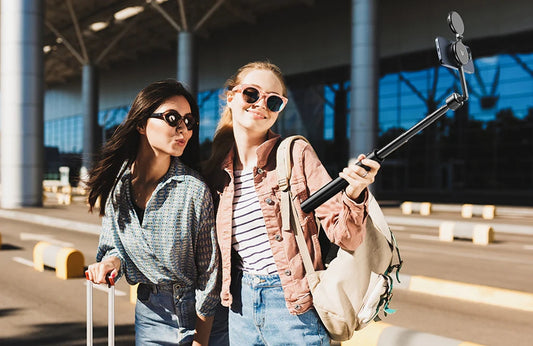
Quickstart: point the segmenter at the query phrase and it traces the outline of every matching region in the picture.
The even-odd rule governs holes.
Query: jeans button
[[[263,174],[264,170],[260,168],[257,169],[257,174]]]
[[[302,307],[298,304],[297,305],[296,304],[294,308],[296,309],[294,310],[300,310],[301,308]]]
[[[268,205],[274,205],[275,202],[270,198],[266,198],[265,201]]]
[[[282,238],[280,234],[276,234],[274,238],[276,239],[274,240],[281,241],[282,239]]]
[[[285,273],[288,277],[289,276],[291,275],[291,271],[287,269],[286,271],[285,269]]]

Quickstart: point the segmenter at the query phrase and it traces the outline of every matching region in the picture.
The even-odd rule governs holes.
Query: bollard
[[[429,202],[422,202],[420,206],[420,214],[423,215],[430,215],[431,213],[431,203]]]
[[[130,285],[130,303],[132,304],[136,304],[137,297],[137,293],[138,285],[140,284]]]
[[[56,273],[56,277],[66,280],[66,279],[84,276],[84,257],[82,253],[75,249],[62,247],[42,241],[35,245],[33,252],[34,269],[43,273],[45,266],[54,268]]]
[[[473,205],[471,204],[463,204],[461,211],[461,216],[464,218],[472,218],[473,214]]]
[[[482,224],[462,223],[458,223],[449,221],[441,222],[439,229],[439,240],[449,242],[453,242],[454,238],[461,238],[472,239],[473,243],[477,245],[487,245],[494,242],[494,229],[490,225]]]
[[[401,206],[402,214],[406,215],[410,215],[414,212],[418,212],[422,215],[430,215],[432,208],[432,204],[429,202],[416,202],[406,201],[401,204]]]
[[[471,218],[474,216],[480,216],[484,219],[494,219],[495,215],[495,211],[496,209],[494,205],[483,205],[485,206],[480,205],[464,204],[462,207],[461,214],[463,218]]]
[[[496,209],[494,205],[485,205],[483,208],[482,215],[483,219],[494,219],[494,218],[496,214]]]
[[[57,201],[58,199],[58,204],[70,205],[72,200],[72,187],[69,185],[65,185],[60,188],[60,190],[56,193]]]
[[[474,226],[473,231],[473,243],[479,245],[487,245],[490,243],[494,242],[494,231],[492,227],[488,225],[482,224],[478,224]]]
[[[447,222],[442,222],[439,228],[439,240],[449,242],[453,242],[454,238],[454,227],[455,223],[453,222],[445,221]]]
[[[402,214],[407,215],[408,215],[412,214],[413,210],[413,202],[409,201],[406,201],[401,204],[401,206]]]

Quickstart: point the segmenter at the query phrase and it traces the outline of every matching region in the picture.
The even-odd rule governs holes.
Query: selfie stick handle
[[[458,67],[459,73],[459,77],[461,81],[461,86],[463,90],[463,96],[453,92],[446,100],[446,104],[442,106],[438,109],[425,117],[419,122],[392,141],[383,148],[379,150],[375,150],[366,156],[371,159],[380,163],[389,155],[418,133],[434,122],[449,110],[455,110],[462,106],[468,98],[468,94],[464,74],[463,67]],[[338,177],[324,186],[314,193],[305,201],[301,205],[302,210],[307,214],[312,211],[338,193],[345,189],[350,184],[341,177]],[[355,164],[362,167],[368,171],[370,168],[358,162]]]

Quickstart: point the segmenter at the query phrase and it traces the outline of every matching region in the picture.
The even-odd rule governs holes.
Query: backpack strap
[[[292,144],[295,140],[300,139],[309,143],[305,137],[296,135],[285,138],[282,142],[281,142],[277,150],[276,156],[278,183],[281,193],[281,206],[280,204],[282,220],[282,231],[290,231],[290,179],[292,171]]]
[[[287,138],[282,141],[279,146],[276,154],[278,183],[281,193],[280,207],[282,223],[282,231],[293,231],[300,251],[306,272],[312,274],[315,270],[303,234],[303,230],[299,220],[299,215],[293,202],[293,197],[290,188],[290,180],[292,168],[292,143],[296,140],[300,139],[309,143],[307,139],[303,136],[295,135]],[[395,269],[397,279],[399,283],[399,272],[403,263],[396,240],[387,223],[384,215],[374,196],[368,190],[368,216],[379,231],[383,234],[390,244],[393,255],[390,266],[386,274],[391,274]],[[317,218],[317,227],[320,227],[320,222]]]
[[[277,150],[276,159],[277,164],[276,167],[278,179],[278,183],[281,193],[281,199],[280,204],[282,224],[282,231],[293,231],[295,235],[296,241],[303,261],[304,267],[307,273],[313,273],[315,270],[305,240],[302,227],[299,221],[298,213],[292,200],[293,198],[290,188],[290,180],[292,169],[292,144],[295,140],[300,139],[309,143],[307,139],[303,136],[295,135],[287,138],[282,141]]]

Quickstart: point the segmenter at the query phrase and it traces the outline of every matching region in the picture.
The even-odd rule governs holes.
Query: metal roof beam
[[[145,0],[156,10],[173,26],[175,30],[179,32],[183,30],[182,29],[176,21],[155,1],[149,0]]]
[[[45,25],[55,34],[57,38],[59,38],[64,45],[79,62],[82,65],[86,63],[84,59],[80,54],[70,43],[52,24],[47,21],[45,21]]]
[[[194,32],[198,31],[199,29],[212,15],[222,4],[225,0],[218,0],[213,6],[212,8],[208,10],[206,14],[200,20],[196,25],[193,31]]]
[[[83,37],[82,37],[78,21],[72,5],[72,0],[67,0],[67,6],[74,25],[76,34],[80,45],[82,54],[85,62],[88,62],[89,60]]]

